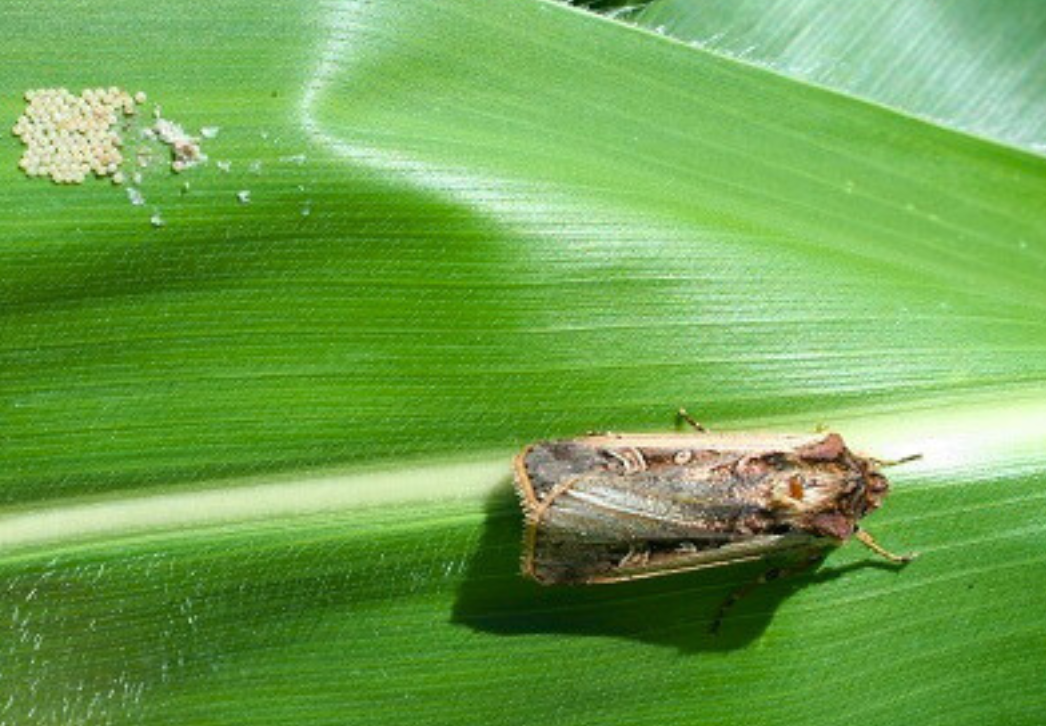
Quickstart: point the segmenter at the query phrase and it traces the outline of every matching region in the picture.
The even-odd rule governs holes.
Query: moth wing
[[[617,453],[572,440],[542,443],[526,449],[516,460],[516,480],[527,519],[523,571],[542,583],[600,583],[650,577],[756,560],[819,544],[819,539],[805,533],[746,533],[744,523],[764,512],[756,499],[739,492],[731,479],[718,478],[710,468],[664,466],[630,471],[617,468]]]
[[[539,499],[526,507],[528,520],[547,530],[562,530],[589,541],[642,541],[707,540],[725,543],[744,531],[743,522],[767,514],[763,506],[748,499],[725,482],[698,475],[656,471],[617,472],[591,471],[561,480],[543,490]]]
[[[656,547],[636,552],[622,560],[613,571],[589,576],[584,582],[591,584],[611,583],[700,570],[790,555],[820,545],[815,538],[800,532],[780,535],[756,535],[723,544],[691,549],[686,542],[679,544],[675,550],[665,551]]]
[[[801,533],[736,537],[706,535],[699,538],[652,541],[631,543],[594,540],[553,529],[543,528],[530,523],[527,527],[523,566],[524,572],[543,584],[600,584],[647,578],[724,566],[791,554],[821,544],[815,537]]]
[[[523,570],[541,583],[607,583],[658,576],[758,560],[809,547],[818,541],[806,533],[746,534],[732,524],[760,509],[737,498],[727,487],[714,481],[687,479],[651,471],[621,472],[590,471],[565,479],[544,490],[544,496],[527,510],[527,528]]]

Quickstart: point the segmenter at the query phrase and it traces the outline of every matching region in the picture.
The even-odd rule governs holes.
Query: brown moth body
[[[780,553],[811,551],[837,545],[854,536],[880,554],[899,562],[907,559],[888,554],[858,527],[857,521],[880,506],[890,487],[876,460],[854,454],[837,433],[799,434],[722,434],[696,433],[668,435],[634,434],[604,434],[539,443],[526,447],[515,459],[515,480],[526,518],[523,572],[543,584],[608,583],[762,559]]]

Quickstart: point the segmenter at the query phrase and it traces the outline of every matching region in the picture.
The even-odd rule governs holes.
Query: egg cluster
[[[85,89],[79,97],[64,88],[30,90],[25,95],[28,106],[13,128],[13,133],[27,146],[19,165],[29,176],[50,178],[58,184],[80,184],[92,173],[99,177],[111,177],[115,184],[124,181],[119,168],[124,161],[119,123],[137,113],[137,106],[147,101],[144,93],[131,94],[117,87]]]

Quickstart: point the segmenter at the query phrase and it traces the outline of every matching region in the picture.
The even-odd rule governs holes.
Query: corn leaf
[[[0,459],[0,722],[11,724],[688,723],[1034,723],[1046,702],[1041,682],[1046,445],[1046,160],[569,7],[530,0],[334,0],[321,4],[234,0],[205,4],[86,0],[56,10],[17,0],[0,9],[7,38],[0,53],[0,116],[15,121],[28,87],[117,85],[143,91],[189,129],[219,128],[204,144],[210,162],[176,177],[155,164],[144,171],[142,208],[106,182],[59,187],[19,174],[17,140],[0,143]],[[759,565],[595,589],[543,589],[518,577],[520,517],[509,483],[510,454],[528,440],[598,430],[669,430],[681,404],[714,429],[833,427],[856,447],[884,458],[922,452],[922,461],[893,470],[894,493],[867,525],[888,547],[922,554],[901,571],[876,562],[857,546],[841,548],[817,571],[767,585],[736,605],[717,637],[708,628],[723,597],[761,573]],[[897,30],[916,44],[922,25]]]

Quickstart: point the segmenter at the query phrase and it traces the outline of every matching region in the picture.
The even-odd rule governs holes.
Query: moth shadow
[[[820,569],[766,583],[729,609],[717,633],[711,631],[722,604],[741,587],[754,581],[770,567],[765,563],[752,563],[608,585],[544,587],[520,575],[522,524],[518,501],[508,481],[487,499],[485,525],[479,544],[458,591],[451,621],[476,631],[511,636],[558,633],[620,638],[675,648],[686,653],[737,650],[756,640],[767,628],[780,604],[802,588],[841,576],[851,570],[867,567],[893,569],[891,564],[866,560],[839,568]]]

